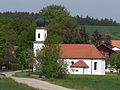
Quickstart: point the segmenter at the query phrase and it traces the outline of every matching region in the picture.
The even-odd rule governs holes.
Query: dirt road
[[[48,83],[48,82],[40,80],[29,78],[23,78],[13,77],[12,75],[16,73],[17,72],[21,72],[19,71],[14,71],[12,72],[4,72],[4,73],[6,76],[11,78],[20,83],[27,84],[28,86],[32,86],[32,87],[44,90],[72,90],[74,89],[65,88],[61,86],[56,85]]]

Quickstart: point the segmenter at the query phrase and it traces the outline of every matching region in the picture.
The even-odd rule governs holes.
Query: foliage
[[[109,67],[111,68],[109,69],[114,68],[119,72],[120,72],[120,53],[115,53],[117,54],[113,54],[112,56],[107,59],[107,65],[111,66]]]
[[[39,63],[39,72],[44,75],[48,78],[64,78],[66,75],[67,71],[66,67],[67,68],[65,65],[63,60],[59,58],[60,53],[59,48],[59,46],[57,45],[51,44],[53,45],[48,45],[42,49],[40,53],[40,57],[38,61]]]
[[[80,29],[70,30],[67,31],[64,35],[63,43],[68,44],[83,44],[88,43],[89,38],[88,33],[86,33],[85,27],[81,27]]]
[[[27,27],[26,30],[22,31],[20,35],[18,37],[16,41],[19,46],[21,47],[28,48],[32,48],[33,46],[33,42],[35,38],[35,26],[33,25],[31,25]]]
[[[118,72],[120,72],[120,53],[118,53],[114,59],[115,63],[115,67]]]
[[[2,25],[2,28],[1,26],[0,30],[6,33],[6,39],[8,43],[9,41],[10,45],[15,45],[16,43],[17,34],[16,33],[13,28],[11,24],[10,23],[8,24]]]
[[[27,49],[20,47],[22,48],[18,48],[16,52],[16,57],[17,57],[14,63],[18,63],[20,65],[20,69],[24,70],[22,69],[29,69],[27,68],[31,69],[29,68],[33,69],[34,59],[33,61],[34,56],[33,51],[29,49]]]
[[[117,54],[112,54],[111,56],[106,58],[106,68],[108,68],[110,69],[111,72],[114,67],[115,69],[115,62],[114,58],[115,58]]]
[[[87,17],[82,17],[81,15],[81,17],[77,15],[76,18],[79,25],[92,25],[105,26],[120,26],[120,23],[117,22],[112,19],[105,18],[103,19],[104,18],[100,19],[96,19],[92,17],[86,16]]]
[[[101,34],[100,34],[98,30],[95,30],[92,35],[91,38],[91,42],[96,46],[100,44],[103,39]]]
[[[20,19],[29,20],[30,22],[34,22],[36,19],[40,17],[39,14],[40,13],[35,13],[31,12],[33,13],[25,12],[9,12],[11,11],[7,12],[0,13],[0,17],[10,18],[15,19],[16,18]]]
[[[57,44],[61,43],[62,39],[63,38],[55,34],[48,34],[48,35],[44,43],[47,44]]]
[[[46,17],[45,19],[49,18],[47,17],[52,18],[55,18],[53,17],[52,16],[54,16],[58,16],[58,14],[64,13],[69,14],[69,13],[65,8],[64,6],[50,5],[50,7],[49,5],[47,9],[47,7],[43,8],[40,12],[41,13],[35,13],[31,12],[33,13],[25,12],[9,12],[11,11],[5,12],[0,12],[0,17],[11,18],[15,19],[16,18],[20,19],[29,20],[31,22],[35,22],[35,20],[42,16]],[[81,16],[81,17],[77,15],[75,18],[76,18],[79,25],[92,25],[107,26],[119,26],[120,24],[120,23],[117,22],[112,19],[105,18],[103,19],[104,18],[100,19],[96,19],[92,17],[88,16],[84,17]],[[47,12],[48,8],[51,9],[49,11],[51,12]],[[46,14],[42,12],[44,11],[42,10],[46,11]],[[51,15],[52,17],[48,16],[45,15]],[[53,7],[55,8],[52,8]],[[62,8],[59,8],[60,7]]]
[[[66,10],[64,6],[56,5],[51,5],[46,7],[41,10],[40,11],[40,16],[44,18],[45,19],[47,24],[51,23],[52,19],[56,18],[57,17],[62,14],[69,15],[68,10],[67,12],[67,8]]]
[[[12,19],[14,20],[11,24],[14,31],[15,31],[19,36],[21,32],[25,30],[30,26],[30,22],[28,20],[20,19]]]
[[[67,16],[63,14],[60,15],[54,19],[52,21],[48,26],[48,33],[56,34],[62,36],[63,36],[64,32],[69,31],[67,30],[72,30],[77,28],[77,23],[76,19],[70,16]]]
[[[109,47],[112,48],[111,39],[111,35],[107,33],[106,35],[105,33],[104,40],[104,44]]]
[[[8,44],[6,40],[6,34],[4,32],[0,31],[0,61],[1,61],[6,53],[6,50],[8,46]]]

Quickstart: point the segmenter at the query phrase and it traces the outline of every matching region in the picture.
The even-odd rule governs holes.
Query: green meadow
[[[120,40],[120,26],[87,26],[86,24],[85,28],[86,26],[86,31],[90,34],[97,29],[102,33],[100,34],[109,33],[110,33],[112,37],[113,40]]]
[[[15,82],[14,80],[9,78],[4,78],[6,79],[0,79],[0,90],[37,90],[39,89],[35,89],[26,85]]]
[[[96,75],[71,75],[66,79],[46,79],[47,81],[52,83],[55,84],[69,88],[72,88],[76,90],[120,90],[120,76],[118,75],[102,75],[104,76]]]

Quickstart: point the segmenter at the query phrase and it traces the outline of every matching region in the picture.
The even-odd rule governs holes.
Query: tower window
[[[94,70],[97,70],[97,62],[94,62]]]
[[[40,38],[40,34],[38,34],[38,38]]]

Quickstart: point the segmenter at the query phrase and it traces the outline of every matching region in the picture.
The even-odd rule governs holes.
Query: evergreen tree
[[[85,27],[81,27],[80,31],[79,31],[81,38],[81,42],[78,42],[82,44],[88,43],[89,37],[88,33],[86,33]]]
[[[100,44],[103,39],[102,40],[102,36],[97,29],[93,32],[91,40],[92,45],[93,44],[96,46]]]
[[[66,32],[64,36],[63,43],[68,44],[84,44],[88,43],[89,37],[87,33],[86,32],[85,27],[81,27],[80,29],[70,30]]]
[[[109,47],[112,48],[111,39],[111,38],[110,34],[106,33],[108,34],[105,34],[104,40],[104,44]]]

